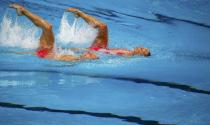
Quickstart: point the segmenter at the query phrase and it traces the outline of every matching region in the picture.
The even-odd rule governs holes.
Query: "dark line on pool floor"
[[[95,117],[104,118],[112,118],[121,119],[123,121],[132,123],[136,123],[142,125],[171,125],[173,124],[161,124],[157,121],[151,120],[142,120],[142,118],[134,116],[122,116],[110,113],[101,113],[91,112],[79,110],[65,110],[55,109],[44,107],[29,107],[25,105],[19,104],[10,103],[6,102],[0,102],[0,107],[9,108],[13,108],[22,109],[30,111],[48,112],[57,113],[64,113],[72,115],[86,115]]]
[[[210,25],[209,25],[202,23],[196,22],[189,20],[184,19],[180,19],[173,17],[160,14],[156,13],[153,13],[156,17],[158,20],[165,22],[167,22],[171,20],[174,20],[183,22],[188,23],[199,26],[207,28],[210,28]]]
[[[198,26],[204,27],[206,28],[210,28],[210,25],[209,25],[202,23],[189,20],[185,19],[180,19],[175,17],[163,15],[164,14],[155,13],[151,13],[157,18],[155,19],[151,18],[147,18],[135,15],[124,13],[114,10],[101,8],[95,7],[94,8],[95,10],[102,15],[104,15],[113,17],[122,18],[118,15],[115,14],[118,14],[126,16],[135,18],[147,21],[154,22],[158,22],[163,23],[172,24],[172,21],[179,21],[192,24]]]
[[[187,92],[191,92],[203,94],[207,94],[210,95],[210,91],[203,90],[191,87],[192,86],[186,85],[182,85],[184,84],[170,82],[158,81],[150,80],[138,78],[134,78],[118,77],[111,76],[107,77],[103,77],[105,78],[113,79],[117,80],[130,81],[135,83],[150,84],[158,86],[170,87],[169,88],[182,90]],[[92,76],[90,77],[103,78],[99,76],[98,76]]]
[[[139,16],[128,14],[115,11],[113,11],[113,12],[126,16],[135,18],[143,20],[152,22],[156,22],[163,23],[172,24],[173,21],[179,21],[187,23],[198,26],[206,28],[208,28],[209,30],[210,26],[210,25],[209,25],[202,23],[189,20],[185,19],[181,19],[169,16],[168,16],[161,14],[157,13],[153,13],[154,15],[157,19],[147,18]]]
[[[117,80],[128,81],[140,84],[149,84],[157,86],[168,87],[173,89],[184,90],[182,91],[197,93],[210,95],[210,91],[199,89],[193,87],[188,85],[186,85],[182,83],[168,82],[162,81],[150,80],[142,78],[137,78],[117,76],[101,75],[88,74],[82,73],[78,73],[62,72],[50,70],[36,70],[38,69],[30,70],[22,70],[14,69],[16,70],[5,69],[1,69],[0,71],[11,72],[32,72],[49,73],[59,73],[67,75],[83,76],[93,78],[97,78],[110,79]]]
[[[61,8],[53,7],[53,9],[50,9],[50,10],[54,12],[54,14],[52,15],[48,13],[49,17],[50,16],[58,17],[61,18],[62,17],[62,13],[64,12],[66,8],[71,7],[77,8],[91,15],[116,22],[120,22],[120,20],[118,20],[123,18],[119,15],[122,15],[134,18],[143,20],[152,22],[156,22],[163,23],[172,24],[173,21],[179,21],[191,24],[202,27],[210,29],[210,25],[203,23],[197,22],[190,20],[185,19],[181,19],[174,17],[161,14],[153,12],[152,14],[156,17],[156,19],[143,17],[143,16],[134,15],[126,13],[124,13],[119,11],[103,8],[95,7],[94,6],[92,11],[92,9],[88,9],[81,7],[73,5],[73,6],[71,5],[57,2],[53,4],[58,4],[64,8]],[[35,3],[31,3],[27,1],[16,1],[19,3],[23,4],[23,5],[28,7],[31,8],[35,6],[40,8],[42,5],[42,9],[45,10],[49,10],[48,6]],[[6,3],[13,3],[15,2],[10,0],[8,1],[4,0],[0,0]],[[61,15],[57,15],[55,16],[55,14],[57,11],[61,11],[58,13]],[[48,2],[47,0],[44,1]],[[49,11],[44,11],[47,12]]]

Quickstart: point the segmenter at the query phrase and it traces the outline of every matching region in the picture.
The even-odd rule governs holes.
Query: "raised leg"
[[[10,7],[16,9],[19,16],[24,15],[30,19],[34,24],[42,29],[42,32],[39,43],[39,48],[37,49],[45,49],[52,50],[54,46],[54,35],[52,29],[52,25],[45,20],[38,16],[30,12],[23,7],[17,4],[11,4]]]
[[[107,48],[108,46],[108,28],[106,24],[91,16],[86,14],[83,12],[77,9],[73,8],[66,9],[68,10],[66,11],[71,12],[75,14],[77,18],[78,17],[82,17],[88,24],[92,25],[96,28],[98,28],[98,34],[96,38],[90,48],[94,49],[95,48]]]

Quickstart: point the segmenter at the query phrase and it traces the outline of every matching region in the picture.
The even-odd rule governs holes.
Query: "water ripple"
[[[21,104],[17,104],[5,102],[0,102],[0,107],[10,108],[25,109],[23,110],[34,111],[44,112],[59,113],[64,113],[72,115],[86,115],[94,117],[105,118],[113,118],[122,120],[127,122],[140,124],[141,125],[171,125],[173,124],[161,124],[157,121],[153,120],[144,120],[140,117],[134,116],[123,116],[111,113],[103,113],[91,112],[79,110],[67,110],[55,109],[44,107],[31,107]]]
[[[143,84],[148,84],[157,86],[166,87],[173,89],[181,90],[187,92],[197,93],[210,95],[210,91],[200,89],[187,85],[183,83],[168,82],[164,81],[151,80],[142,78],[136,78],[128,77],[108,75],[101,75],[93,74],[77,73],[61,72],[53,70],[35,70],[37,69],[31,70],[13,69],[1,69],[0,71],[13,72],[40,72],[55,73],[59,73],[68,75],[83,76],[89,77],[91,78],[95,78],[112,79],[116,80],[129,81],[134,83]]]

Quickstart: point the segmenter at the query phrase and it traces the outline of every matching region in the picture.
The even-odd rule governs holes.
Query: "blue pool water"
[[[81,0],[62,0],[58,1],[52,0],[0,0],[0,21],[4,22],[5,14],[12,15],[13,19],[19,21],[18,27],[22,24],[35,28],[30,21],[23,17],[17,17],[14,10],[8,8],[8,5],[13,2],[21,4],[31,11],[39,15],[54,25],[54,34],[59,34],[59,30],[65,9],[69,7],[75,7],[101,20],[107,24],[109,28],[109,48],[131,48],[142,45],[151,49],[152,56],[147,58],[143,57],[135,57],[129,58],[110,56],[104,56],[100,60],[80,62],[64,62],[40,59],[37,56],[16,54],[15,52],[33,51],[37,43],[30,42],[38,39],[38,36],[33,36],[33,31],[23,29],[13,28],[15,32],[11,35],[5,33],[6,23],[2,23],[1,27],[0,40],[0,125],[130,125],[134,124],[145,125],[210,125],[210,119],[210,34],[210,0],[178,0],[174,1],[168,0],[107,0],[101,1],[93,0],[89,1]],[[26,37],[30,39],[19,39],[22,33],[26,33],[30,31],[31,36]],[[75,20],[70,16],[70,21]],[[58,44],[63,44],[57,39]],[[9,34],[13,32],[8,30]]]

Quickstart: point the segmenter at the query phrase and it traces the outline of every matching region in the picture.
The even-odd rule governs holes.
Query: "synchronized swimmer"
[[[98,52],[102,52],[108,54],[113,54],[121,56],[132,56],[137,55],[150,56],[150,52],[149,48],[137,47],[132,50],[124,49],[112,48],[108,48],[108,28],[106,24],[91,16],[86,14],[83,12],[75,8],[69,8],[65,11],[74,13],[75,17],[78,18],[80,17],[84,19],[87,23],[91,25],[95,28],[97,28],[98,32],[97,36],[93,42],[93,44],[88,48],[83,49],[81,48],[73,48],[70,50],[74,51],[83,50],[84,52],[83,54],[79,56],[69,55],[65,55],[57,54],[57,53],[53,51],[55,46],[54,45],[54,34],[52,28],[53,28],[51,24],[47,21],[36,15],[32,13],[23,7],[17,4],[11,4],[10,7],[16,9],[18,16],[20,16],[24,15],[33,22],[33,24],[42,29],[42,33],[39,42],[39,46],[36,51],[35,55],[36,55],[41,58],[51,59],[63,61],[71,61],[88,60],[92,60],[99,59],[99,58],[96,53]]]

